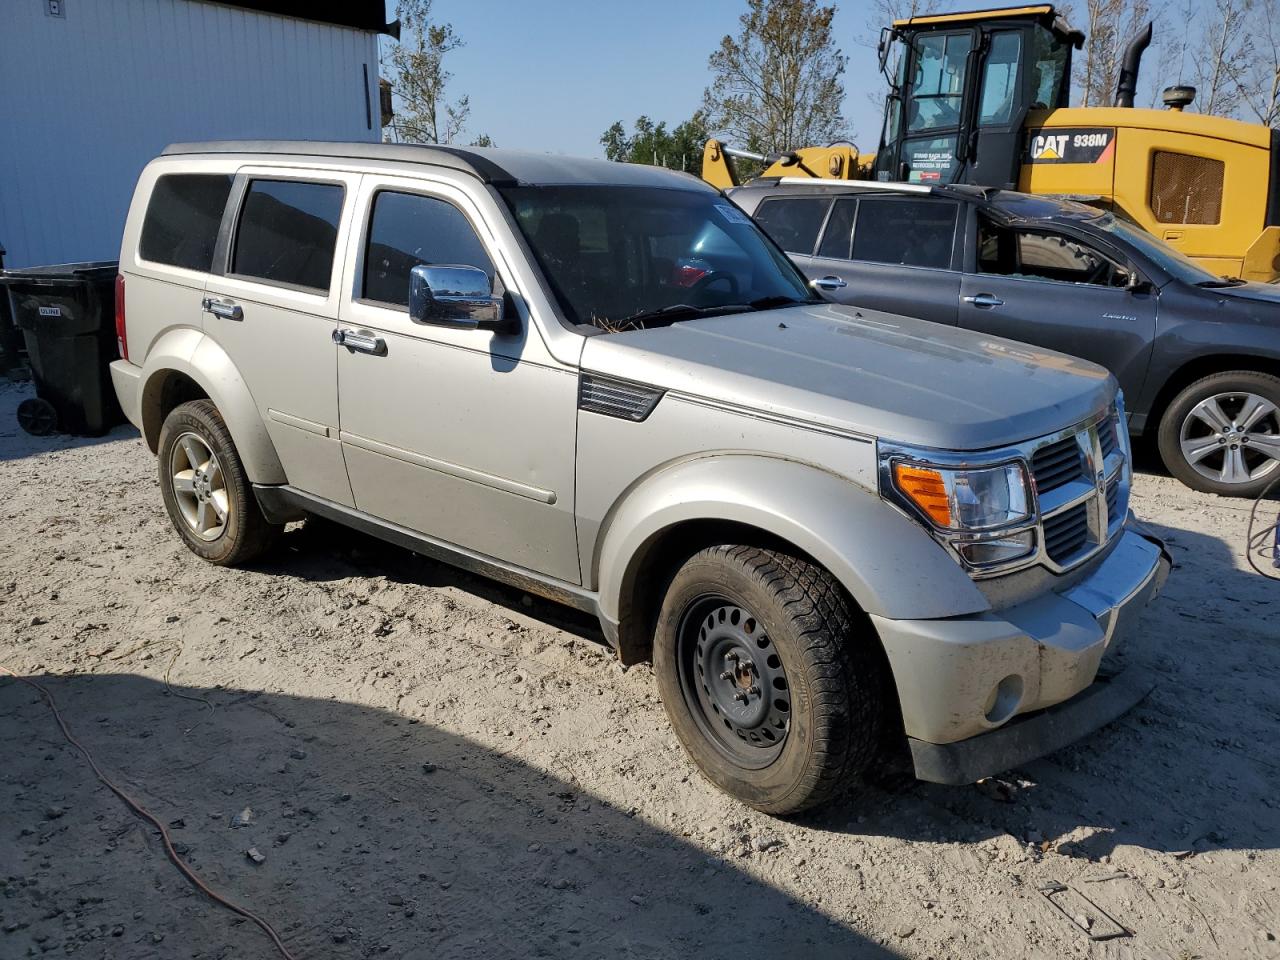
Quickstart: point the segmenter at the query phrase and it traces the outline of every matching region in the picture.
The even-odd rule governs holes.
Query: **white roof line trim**
[[[793,185],[834,185],[852,188],[928,194],[932,192],[933,187],[916,184],[885,182],[880,181],[801,177],[783,177],[778,180],[778,184]]]

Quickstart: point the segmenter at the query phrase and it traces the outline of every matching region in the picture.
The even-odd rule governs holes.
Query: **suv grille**
[[[1102,455],[1104,459],[1109,456],[1115,451],[1117,443],[1116,428],[1115,422],[1111,418],[1107,418],[1098,424],[1099,439]]]
[[[1087,544],[1089,536],[1088,504],[1080,504],[1044,520],[1044,540],[1046,552],[1051,560],[1062,565]]]
[[[1074,435],[1043,447],[1036,451],[1031,461],[1031,469],[1038,492],[1042,494],[1052,491],[1081,476],[1083,471],[1081,453],[1077,439]]]

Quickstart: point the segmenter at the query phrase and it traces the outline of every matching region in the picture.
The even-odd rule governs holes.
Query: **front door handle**
[[[962,298],[964,303],[969,303],[981,308],[989,308],[1002,306],[1005,302],[997,296],[988,293],[981,293],[976,295],[966,296]]]
[[[203,310],[218,317],[235,321],[242,321],[244,317],[243,310],[240,305],[224,300],[216,300],[210,297],[205,297],[202,302]]]
[[[848,286],[848,282],[838,276],[829,275],[810,281],[813,286],[826,290],[833,290],[843,288]]]
[[[332,334],[332,339],[335,344],[345,347],[353,351],[379,356],[387,354],[385,340],[366,331],[335,329]]]

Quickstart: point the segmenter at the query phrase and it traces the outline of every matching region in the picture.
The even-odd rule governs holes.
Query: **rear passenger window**
[[[237,230],[231,272],[242,277],[260,279],[271,283],[323,292],[329,289],[338,226],[345,190],[339,185],[294,181],[252,180],[246,193]]]
[[[950,267],[959,205],[949,201],[922,200],[879,197],[860,199],[853,245],[853,260],[945,269]]]
[[[809,198],[776,198],[763,201],[755,212],[754,219],[785,252],[808,255],[813,252],[819,231],[831,202],[830,198],[813,197]]]
[[[384,191],[375,196],[365,257],[363,299],[407,307],[410,270],[418,264],[470,265],[484,270],[493,286],[494,267],[470,223],[462,213],[449,202],[424,196]]]
[[[158,177],[149,201],[141,232],[139,252],[142,259],[156,263],[205,272],[210,270],[220,224],[234,178],[229,174],[174,174]]]
[[[848,259],[850,255],[852,232],[857,202],[854,198],[837,200],[826,225],[818,252],[818,256],[826,258]]]

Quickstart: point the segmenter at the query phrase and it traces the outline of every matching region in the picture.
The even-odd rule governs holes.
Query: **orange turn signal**
[[[944,479],[940,471],[900,462],[894,464],[894,479],[899,490],[905,495],[939,526],[949,528],[952,524],[952,513]]]

